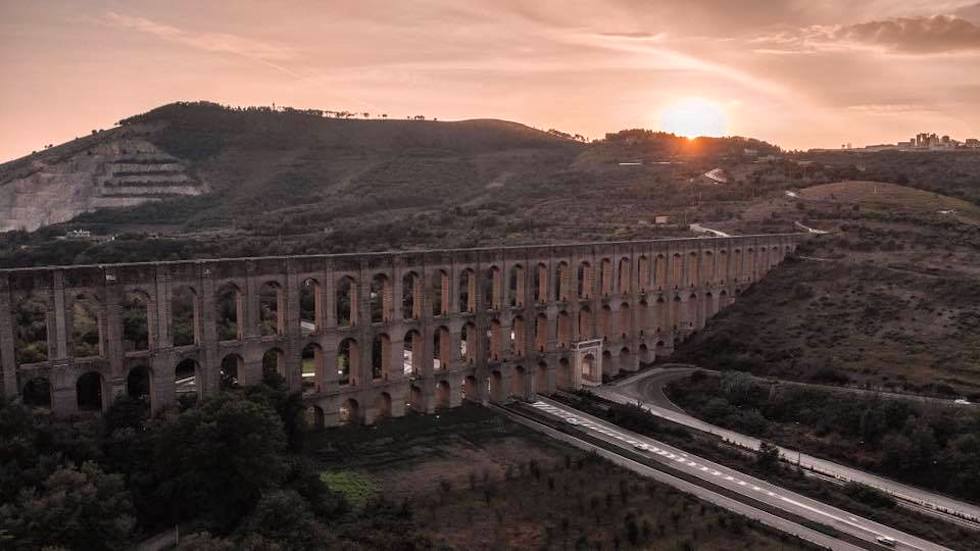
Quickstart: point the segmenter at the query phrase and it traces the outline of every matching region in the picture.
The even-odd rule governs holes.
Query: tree
[[[306,501],[294,490],[272,490],[261,497],[254,510],[242,524],[239,531],[244,535],[257,535],[281,544],[284,549],[323,549],[320,538],[323,528],[318,525]]]
[[[278,486],[285,472],[283,453],[286,441],[279,416],[269,405],[222,393],[181,414],[173,423],[164,427],[154,445],[159,486],[155,496],[170,507],[169,515],[172,522],[194,518],[209,521],[219,530],[226,530],[235,524],[257,501],[264,491]]]
[[[121,475],[105,474],[94,462],[86,462],[79,468],[70,466],[59,469],[50,475],[39,489],[24,490],[16,501],[0,506],[0,525],[12,536],[13,548],[35,549],[47,546],[61,546],[72,549],[107,550],[126,548],[130,543],[136,521],[133,515],[133,506]]]
[[[759,454],[756,460],[756,464],[761,468],[768,471],[773,470],[778,466],[779,458],[779,447],[764,441],[760,443],[759,450]]]

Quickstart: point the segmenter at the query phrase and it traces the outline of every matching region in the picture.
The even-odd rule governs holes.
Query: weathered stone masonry
[[[314,422],[329,425],[347,422],[372,423],[385,416],[402,416],[408,407],[425,412],[459,405],[463,399],[485,402],[598,384],[603,376],[632,370],[672,351],[676,341],[704,326],[704,322],[795,249],[799,234],[451,250],[275,257],[0,270],[0,362],[4,394],[15,397],[32,381],[47,380],[51,410],[58,416],[78,414],[80,377],[98,382],[100,407],[106,408],[114,396],[127,392],[127,379],[136,370],[149,375],[149,401],[154,412],[176,403],[176,365],[194,366],[192,392],[204,396],[220,390],[222,365],[237,365],[236,379],[243,385],[262,380],[264,354],[275,349],[278,369],[292,389],[303,389]],[[45,306],[46,360],[17,364],[15,303],[27,294],[38,298]],[[90,299],[98,318],[98,355],[73,357],[72,301],[81,295]],[[129,292],[146,297],[148,344],[142,351],[123,348],[122,302]],[[174,346],[171,311],[173,293],[180,287],[193,290],[193,343]],[[220,341],[216,317],[218,292],[234,289],[238,338]],[[275,288],[275,332],[267,336],[260,329],[260,287]],[[299,296],[304,285],[316,295],[313,323],[301,324]],[[301,356],[305,347],[313,350],[314,376],[302,377]]]

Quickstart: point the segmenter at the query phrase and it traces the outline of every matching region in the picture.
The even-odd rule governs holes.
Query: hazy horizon
[[[0,95],[0,163],[111,125],[120,119],[173,101],[204,100],[233,105],[277,105],[388,114],[391,119],[420,114],[445,120],[496,118],[598,138],[626,127],[759,138],[789,149],[891,143],[927,130],[961,139],[980,136],[980,4],[975,0],[829,2],[824,3],[702,0],[678,5],[627,0],[540,2],[533,7],[514,1],[428,1],[394,5],[373,0],[350,5],[295,4],[288,8],[256,2],[216,4],[97,1],[81,5],[63,0],[27,4],[0,0],[0,64],[7,84]]]

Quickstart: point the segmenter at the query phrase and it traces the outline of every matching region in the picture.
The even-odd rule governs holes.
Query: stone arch
[[[490,321],[489,338],[489,356],[492,361],[499,361],[503,355],[503,331],[502,326],[499,320],[494,319]]]
[[[371,356],[372,370],[372,380],[388,380],[390,369],[391,343],[390,337],[386,333],[381,333],[374,336],[372,343],[372,352]]]
[[[620,350],[618,358],[618,365],[619,371],[631,371],[635,369],[634,360],[632,352],[629,347],[623,346]]]
[[[450,369],[452,362],[452,336],[447,326],[439,326],[433,332],[433,368],[436,370],[441,370]]]
[[[610,339],[613,335],[613,326],[612,328],[613,314],[611,308],[608,304],[603,304],[599,312],[598,327],[599,337],[603,339]]]
[[[17,364],[31,364],[47,361],[49,349],[47,320],[48,316],[48,306],[46,298],[38,293],[30,292],[15,302],[13,319],[15,326],[15,355]]]
[[[624,257],[620,259],[618,268],[619,272],[618,285],[619,293],[624,294],[628,294],[631,290],[631,259],[628,257]]]
[[[441,380],[436,384],[435,391],[435,407],[437,410],[442,409],[447,409],[451,407],[451,401],[452,391],[451,384],[445,380]]]
[[[604,375],[610,373],[614,374],[618,372],[618,364],[614,363],[611,351],[607,349],[603,349],[602,356],[602,372],[599,381],[602,381]]]
[[[535,301],[540,304],[544,304],[548,302],[549,298],[549,271],[548,266],[542,262],[537,264],[534,274],[534,287],[533,289]]]
[[[638,288],[640,292],[645,292],[649,290],[651,278],[651,267],[649,258],[645,255],[641,255],[638,260]]]
[[[202,382],[199,363],[195,360],[190,358],[186,358],[177,363],[174,369],[174,386],[176,398],[180,402],[188,401],[193,402],[199,398],[202,388]]]
[[[100,303],[95,297],[88,293],[81,291],[74,294],[71,298],[71,336],[72,356],[78,358],[104,356],[104,351],[102,335],[102,311]]]
[[[664,340],[658,340],[655,345],[655,350],[654,352],[656,357],[662,357],[666,352],[666,346]]]
[[[572,284],[572,274],[568,262],[564,261],[560,261],[557,267],[557,284],[555,287],[555,300],[560,301],[567,301],[571,298]]]
[[[424,394],[420,386],[414,384],[409,387],[409,400],[407,404],[410,409],[422,413],[426,413],[426,408]]]
[[[594,270],[591,264],[587,261],[584,261],[579,264],[577,278],[577,294],[580,299],[584,300],[592,298],[594,283]]]
[[[359,425],[361,422],[361,414],[358,400],[350,398],[341,403],[338,412],[338,421],[340,425]]]
[[[565,389],[572,388],[574,384],[574,377],[572,371],[571,363],[568,358],[563,357],[559,359],[558,366],[556,386],[561,389]]]
[[[335,292],[335,300],[337,325],[341,327],[352,326],[356,325],[357,321],[357,284],[355,279],[349,275],[344,275],[338,279]]]
[[[402,318],[408,320],[417,320],[421,318],[422,310],[422,280],[415,271],[409,271],[402,276]]]
[[[285,319],[284,292],[281,285],[275,281],[267,281],[260,286],[258,295],[259,303],[259,314],[258,318],[260,335],[267,336],[283,335],[285,331]]]
[[[325,426],[325,417],[323,409],[320,406],[312,405],[306,408],[306,419],[307,425],[315,430],[322,430]]]
[[[301,335],[306,336],[319,333],[321,321],[323,319],[322,300],[322,292],[319,282],[313,278],[306,278],[301,282],[299,290],[299,311]],[[320,412],[322,416],[322,410]]]
[[[671,265],[672,265],[670,282],[673,288],[676,289],[682,285],[684,272],[684,259],[679,252],[673,255]]]
[[[688,298],[686,317],[686,328],[695,328],[699,326],[700,312],[700,303],[698,295],[692,292]]]
[[[88,371],[77,378],[75,387],[76,393],[76,403],[79,411],[103,411],[105,408],[105,399],[107,394],[102,375],[96,371]]]
[[[649,328],[656,325],[656,321],[651,319],[651,308],[648,299],[644,296],[640,301],[638,305],[639,307],[634,320],[635,327],[638,328],[638,333],[641,337],[644,336]]]
[[[711,285],[715,277],[716,267],[716,261],[715,256],[712,251],[704,251],[702,261],[703,266],[702,275],[702,284],[706,286]]]
[[[527,375],[523,366],[517,365],[512,369],[511,382],[510,395],[522,398],[526,398],[527,392]]]
[[[476,377],[472,375],[469,375],[464,378],[463,382],[461,395],[463,399],[476,402],[480,402],[478,383]]]
[[[148,411],[152,406],[152,373],[149,367],[143,364],[140,364],[130,369],[127,375],[126,382],[126,395],[135,400],[142,401]]]
[[[613,272],[612,261],[608,258],[602,258],[600,262],[600,295],[606,297],[613,293],[614,288]]]
[[[32,408],[39,408],[50,409],[52,400],[50,383],[48,379],[44,377],[34,377],[27,381],[24,385],[20,393],[23,405]]]
[[[525,284],[526,276],[524,267],[520,264],[516,264],[511,267],[508,286],[509,292],[509,302],[510,306],[519,308],[524,307],[526,294]]]
[[[551,393],[550,392],[548,377],[548,365],[544,362],[539,362],[533,375],[533,391],[538,394],[542,394],[546,395]]]
[[[716,275],[721,284],[725,284],[728,278],[730,258],[727,249],[722,249],[719,253],[719,257],[716,262]]]
[[[546,314],[540,313],[536,316],[535,323],[535,349],[539,352],[546,352],[549,334],[548,328],[549,322]]]
[[[374,404],[375,416],[375,422],[390,418],[392,414],[392,400],[391,395],[387,392],[381,392],[377,397]]]
[[[188,346],[200,344],[200,336],[199,321],[200,317],[198,296],[196,291],[193,287],[186,285],[181,285],[171,289],[171,302],[170,317],[171,327],[170,332],[173,346]]]
[[[489,310],[500,310],[502,303],[501,295],[502,293],[502,271],[496,266],[491,266],[487,271],[485,280],[483,286],[483,296],[485,308]]]
[[[432,314],[437,317],[448,315],[450,311],[450,279],[446,270],[440,269],[434,272],[432,276],[432,284],[431,288],[432,294]]]
[[[627,338],[632,330],[633,326],[632,311],[628,302],[623,302],[620,306],[618,314],[618,332],[623,339]]]
[[[688,286],[692,288],[697,286],[699,284],[701,275],[700,272],[700,255],[695,251],[691,251],[688,256]]]
[[[371,323],[379,323],[388,321],[391,317],[393,297],[392,285],[388,276],[382,273],[377,273],[372,278],[369,293]]]
[[[566,348],[570,346],[573,336],[573,329],[571,317],[567,311],[563,310],[558,313],[557,326],[557,343],[559,348]]]
[[[665,301],[664,297],[661,295],[657,297],[656,304],[656,332],[658,333],[666,331],[671,327],[670,314],[670,305]]]
[[[503,401],[504,398],[503,377],[500,370],[492,370],[488,379],[488,391],[491,400],[498,402]]]
[[[581,374],[582,378],[592,381],[601,381],[601,375],[598,371],[598,367],[597,358],[592,353],[588,353],[582,358],[581,365]]]
[[[323,391],[326,385],[325,375],[326,369],[325,364],[325,360],[322,348],[318,343],[310,342],[301,350],[301,373],[303,394],[315,394]]]
[[[404,337],[403,342],[403,351],[402,355],[403,361],[403,374],[410,377],[421,377],[422,343],[421,334],[415,330],[409,330]]]
[[[685,322],[682,319],[682,300],[679,295],[675,295],[671,304],[670,320],[671,324],[671,329],[676,330]]]
[[[667,282],[667,276],[668,272],[667,267],[667,259],[664,254],[659,254],[655,257],[654,264],[654,282],[658,290],[663,290]]]
[[[475,272],[471,268],[466,268],[460,272],[458,294],[458,311],[461,313],[475,313],[477,308],[477,280]]]
[[[239,387],[242,374],[244,367],[244,360],[239,354],[231,353],[223,357],[221,361],[219,373],[219,385],[222,390],[231,390]]]
[[[337,350],[337,358],[338,382],[341,386],[358,384],[359,364],[359,349],[357,341],[352,338],[345,338],[339,344]]]
[[[713,316],[717,313],[717,303],[714,294],[710,291],[705,292],[705,317],[709,318]]]
[[[523,357],[526,352],[526,341],[527,329],[523,316],[515,316],[512,321],[511,340],[511,352],[514,357]]]
[[[655,358],[646,343],[641,343],[639,347],[639,353],[638,360],[643,364],[648,364],[653,362]]]
[[[238,340],[242,338],[241,322],[244,318],[244,308],[241,291],[235,283],[228,282],[219,287],[215,295],[215,319],[218,341]]]
[[[578,330],[579,338],[582,340],[593,338],[594,335],[593,330],[593,325],[592,312],[588,306],[583,306],[580,310],[578,316]]]
[[[276,376],[286,378],[285,354],[279,347],[274,347],[265,351],[262,358],[262,373],[263,379]]]
[[[476,325],[471,322],[462,325],[460,337],[460,356],[465,364],[470,365],[474,364],[476,360],[477,332]]]
[[[153,338],[150,329],[149,307],[150,301],[149,295],[142,291],[134,290],[126,293],[121,304],[121,314],[123,325],[123,347],[126,352],[146,350],[150,348]]]

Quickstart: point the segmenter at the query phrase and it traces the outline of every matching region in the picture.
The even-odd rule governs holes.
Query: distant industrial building
[[[974,149],[980,149],[980,139],[974,138],[969,138],[961,142],[952,138],[948,135],[939,136],[935,133],[922,132],[917,134],[907,141],[900,141],[895,144],[878,144],[855,148],[849,143],[841,144],[841,150],[860,152],[895,151],[942,151]]]

